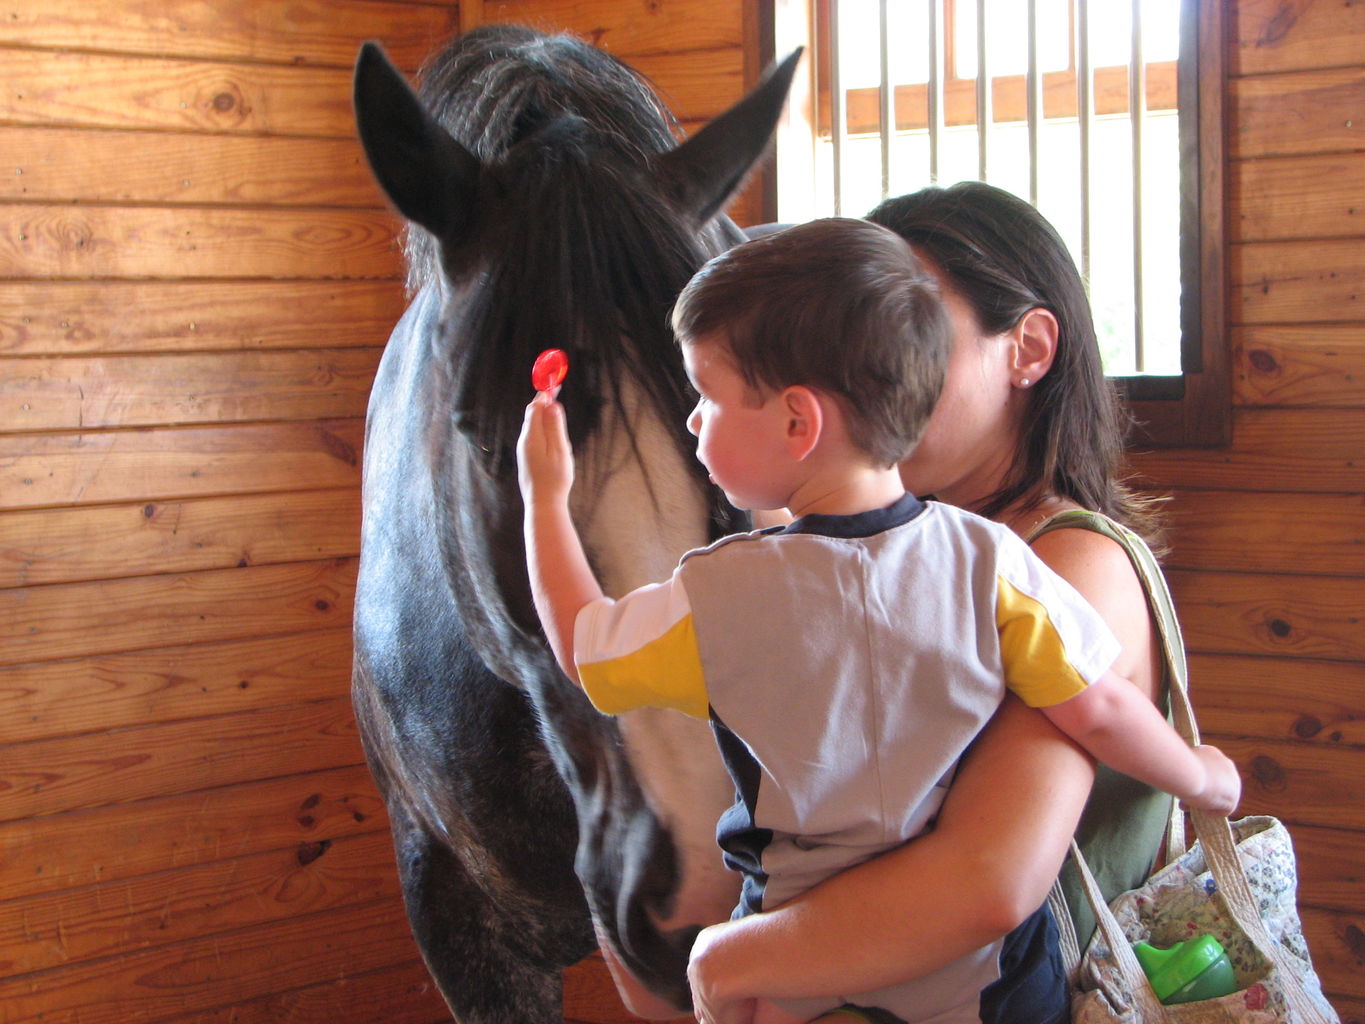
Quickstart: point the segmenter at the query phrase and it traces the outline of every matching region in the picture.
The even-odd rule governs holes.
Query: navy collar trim
[[[925,503],[913,495],[908,493],[887,507],[850,515],[809,514],[796,519],[779,532],[789,534],[810,534],[849,539],[870,537],[909,522],[919,516],[926,508]]]

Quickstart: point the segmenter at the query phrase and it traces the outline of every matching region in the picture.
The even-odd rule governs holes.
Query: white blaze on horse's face
[[[631,447],[630,435],[610,410],[593,443],[602,446],[580,456],[571,502],[572,511],[604,592],[617,597],[639,586],[667,579],[685,552],[708,543],[709,498],[652,407],[639,403],[633,391],[624,397],[641,458]],[[621,716],[619,722],[633,769],[654,813],[670,829],[680,857],[682,881],[671,918],[660,926],[668,928],[726,920],[738,900],[738,876],[724,868],[715,844],[715,822],[733,796],[733,787],[717,755],[709,723],[666,710],[646,709]]]
[[[589,442],[589,450],[578,454],[575,485],[570,497],[571,510],[604,592],[616,598],[642,585],[666,579],[686,551],[707,544],[708,496],[699,484],[689,456],[678,451],[674,432],[666,428],[650,405],[640,402],[637,388],[628,380],[621,400],[630,422],[625,424],[610,403],[603,409],[603,422]]]

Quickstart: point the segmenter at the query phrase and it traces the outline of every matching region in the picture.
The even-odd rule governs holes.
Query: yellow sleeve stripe
[[[1007,687],[1032,707],[1045,707],[1061,703],[1082,692],[1089,685],[1068,660],[1064,644],[1046,609],[1039,601],[1016,588],[1003,577],[998,577],[997,624]]]
[[[607,660],[577,665],[582,687],[594,706],[603,713],[614,715],[645,707],[667,707],[701,719],[709,718],[709,701],[702,672],[692,618],[686,615],[658,637],[627,653]]]

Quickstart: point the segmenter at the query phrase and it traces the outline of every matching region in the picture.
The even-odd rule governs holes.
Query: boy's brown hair
[[[935,282],[899,235],[866,221],[829,217],[788,228],[738,246],[708,262],[685,287],[674,306],[671,323],[680,344],[723,343],[745,382],[761,395],[798,384],[832,396],[842,407],[852,443],[883,467],[903,460],[917,443],[942,388],[951,337],[951,327]]]

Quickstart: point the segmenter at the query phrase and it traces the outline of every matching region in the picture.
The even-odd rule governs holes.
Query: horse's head
[[[740,237],[720,212],[763,151],[780,114],[800,54],[792,54],[754,92],[678,146],[669,114],[643,77],[608,54],[573,36],[546,36],[519,26],[493,25],[459,36],[428,63],[419,97],[374,43],[362,47],[355,75],[355,105],[360,137],[378,182],[408,220],[410,275],[419,286],[439,289],[443,300],[427,405],[437,475],[473,473],[477,479],[437,479],[447,495],[479,486],[485,493],[466,497],[483,519],[514,530],[520,514],[511,457],[527,397],[529,369],[538,351],[551,346],[567,350],[573,370],[562,397],[588,495],[624,462],[643,463],[654,511],[638,506],[631,513],[668,522],[665,476],[681,477],[709,503],[714,521],[734,525],[733,512],[706,482],[684,424],[693,399],[667,325],[667,312],[678,292],[705,259]],[[510,619],[535,632],[526,597],[519,537],[465,539],[491,553],[464,555],[500,580]],[[615,558],[617,566],[635,562],[646,580],[667,569],[687,547],[706,541],[705,526],[685,544],[653,540]],[[675,467],[643,455],[639,434],[647,419],[654,446],[671,447],[679,460]]]
[[[572,36],[543,36],[523,27],[495,25],[468,32],[434,57],[424,74],[419,98],[374,43],[364,45],[356,65],[355,104],[360,137],[377,179],[392,202],[416,227],[409,231],[410,284],[442,284],[449,307],[458,307],[460,339],[451,351],[452,411],[484,449],[506,456],[520,422],[520,404],[507,398],[526,393],[526,373],[537,351],[552,344],[570,351],[575,386],[564,394],[577,441],[594,428],[600,404],[617,400],[622,375],[630,376],[681,429],[689,399],[664,320],[668,306],[700,262],[737,238],[723,237],[715,218],[768,144],[799,56],[789,57],[756,91],[683,144],[675,147],[671,117],[642,77],[613,57]]]

